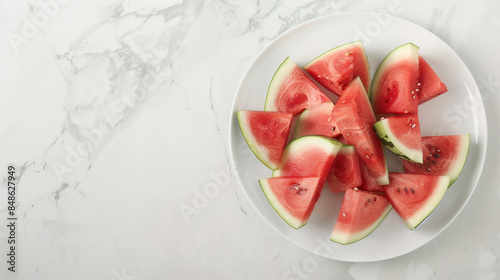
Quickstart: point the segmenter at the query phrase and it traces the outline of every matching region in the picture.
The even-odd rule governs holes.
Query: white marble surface
[[[91,279],[95,280],[196,279],[497,279],[500,275],[500,228],[499,149],[497,144],[500,97],[500,55],[500,2],[493,0],[471,1],[275,1],[69,0],[0,0],[0,213],[1,279]],[[264,222],[249,205],[227,168],[228,132],[231,105],[239,80],[254,57],[275,37],[300,23],[319,16],[348,11],[387,11],[393,4],[400,5],[396,15],[425,27],[445,41],[459,54],[474,76],[484,98],[488,124],[488,156],[479,186],[462,213],[443,233],[422,248],[398,258],[373,263],[351,263],[320,259],[285,240]],[[7,167],[10,163],[18,167],[16,217],[16,273],[8,272],[7,181]],[[201,195],[208,190],[209,198],[201,199]],[[457,108],[457,114],[468,115]]]

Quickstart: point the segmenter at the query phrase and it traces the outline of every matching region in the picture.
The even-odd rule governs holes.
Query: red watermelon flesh
[[[364,164],[364,163],[360,162],[359,164],[360,168],[360,172],[362,180],[362,184],[359,187],[359,189],[365,190],[373,192],[383,192],[383,189],[381,185],[379,185],[371,173],[368,169]]]
[[[418,113],[418,109],[417,86],[419,74],[419,48],[413,44],[409,43],[397,48],[387,55],[378,68],[374,76],[371,88],[370,98],[373,109],[377,114],[395,114]]]
[[[319,105],[314,106],[306,109],[301,113],[296,123],[294,133],[294,139],[298,138],[302,136],[311,135],[316,135],[328,137],[335,138],[341,135],[341,134],[334,120],[331,115],[331,112],[334,106],[333,102],[326,102]]]
[[[364,87],[359,76],[353,80],[353,81],[349,83],[342,95],[337,102],[337,105],[351,104],[355,104],[358,111],[363,118],[366,119],[369,124],[372,125],[376,122],[376,118],[373,110]]]
[[[294,228],[297,229],[305,225],[310,217],[316,202],[319,198],[322,187],[320,184],[321,179],[318,177],[273,177],[270,178],[259,180],[259,183],[267,199],[275,210],[283,219],[287,223]]]
[[[409,173],[433,175],[441,175],[450,177],[450,185],[457,179],[462,170],[466,160],[470,143],[470,135],[458,135],[430,136],[422,137],[423,164],[420,164],[407,161],[403,161],[405,172]]]
[[[362,181],[358,158],[356,154],[354,146],[344,145],[339,151],[337,155],[329,173],[326,180],[328,185],[330,189],[333,193],[345,191],[347,189],[353,188],[357,187],[361,185]]]
[[[432,212],[441,200],[449,185],[449,176],[439,176],[418,174],[396,173],[390,172],[390,184],[383,187],[387,197],[393,207],[409,228],[413,230],[416,227]]]
[[[279,168],[273,171],[272,177],[320,177],[321,179],[320,184],[323,185],[330,170],[336,156],[338,152],[343,145],[338,141],[320,136],[304,136],[294,140],[288,144],[285,148]]]
[[[360,77],[366,90],[368,90],[370,82],[369,65],[365,51],[361,41],[357,41],[339,46],[324,53],[313,60],[303,67],[306,72],[323,86],[338,96],[342,96],[341,95],[348,83],[358,76]]]
[[[338,105],[338,102],[332,111],[332,115],[336,122],[336,123],[347,143],[354,146],[359,159],[368,169],[379,184],[388,184],[388,170],[381,142],[372,128],[372,121],[361,116],[355,105],[347,103]]]
[[[419,59],[419,84],[416,84],[419,86],[418,97],[419,105],[442,94],[448,91],[447,87],[441,80],[435,72],[427,62],[420,56]]]
[[[385,196],[355,189],[346,189],[341,207],[341,208],[331,235],[330,239],[341,244],[349,244],[360,240],[372,232],[385,218],[392,208],[388,200]]]
[[[243,135],[248,145],[257,158],[268,167],[274,170],[274,169],[278,168],[285,147],[292,122],[292,114],[283,112],[248,111],[239,111],[237,114],[239,125]]]
[[[288,57],[284,61],[275,73],[269,86],[266,98],[265,107],[265,111],[275,111],[288,112],[296,115],[306,108],[326,102],[331,101],[306,74],[299,66]]]

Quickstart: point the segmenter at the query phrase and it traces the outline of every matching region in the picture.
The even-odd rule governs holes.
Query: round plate
[[[265,221],[291,242],[309,251],[324,257],[343,261],[360,262],[384,260],[402,255],[412,251],[432,240],[450,224],[464,207],[475,189],[483,167],[486,151],[487,127],[483,103],[477,86],[470,72],[460,58],[449,46],[436,36],[422,27],[391,15],[371,13],[346,13],[318,18],[304,23],[286,32],[275,39],[254,59],[241,80],[233,104],[230,126],[230,165],[245,195]],[[264,166],[251,152],[242,136],[235,113],[240,110],[263,110],[268,86],[274,73],[286,57],[290,56],[300,67],[320,54],[337,46],[357,40],[362,40],[371,66],[371,78],[382,60],[391,50],[405,43],[412,42],[420,47],[420,54],[433,68],[448,88],[448,92],[419,106],[422,136],[437,135],[471,134],[471,141],[468,157],[461,175],[445,195],[438,206],[425,222],[411,232],[393,209],[380,226],[364,239],[349,245],[341,245],[329,240],[342,200],[342,194],[332,194],[328,188],[324,188],[307,225],[297,231],[287,225],[274,210],[267,200],[258,184],[258,180],[271,176],[272,171]],[[390,171],[401,171],[401,161],[388,152],[387,157]]]

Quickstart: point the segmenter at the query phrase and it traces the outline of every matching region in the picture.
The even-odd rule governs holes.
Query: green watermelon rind
[[[337,232],[332,232],[331,237],[330,235],[330,240],[340,244],[345,245],[353,243],[358,241],[364,238],[374,231],[382,222],[386,217],[392,209],[392,206],[389,204],[385,210],[376,221],[375,221],[368,227],[365,230],[356,232],[357,233],[345,234]]]
[[[438,187],[435,188],[433,193],[430,199],[428,199],[427,204],[419,210],[419,212],[408,218],[402,218],[410,230],[412,230],[419,226],[435,209],[438,205],[442,199],[447,190],[449,185],[450,177],[448,176],[439,176],[440,178],[437,183]]]
[[[372,107],[374,107],[378,97],[377,93],[379,90],[381,79],[386,71],[391,68],[391,66],[395,64],[405,60],[407,56],[405,53],[409,51],[414,52],[413,56],[416,57],[418,64],[419,51],[419,47],[412,43],[407,43],[400,46],[391,51],[383,60],[380,64],[375,73],[370,87],[370,94],[369,94]],[[410,48],[408,51],[406,48]]]
[[[309,136],[303,136],[293,140],[286,146],[282,156],[281,162],[287,162],[290,156],[292,156],[298,153],[303,149],[312,147],[312,146],[320,148],[325,152],[332,155],[336,155],[340,149],[344,145],[336,139],[327,138],[322,136]],[[282,176],[280,168],[273,170],[272,177],[278,177]]]
[[[280,201],[271,190],[270,186],[267,181],[267,179],[258,180],[260,186],[266,198],[270,204],[280,217],[290,226],[295,229],[299,229],[307,224],[308,220],[303,221],[298,219],[292,215],[288,214],[286,210],[283,206]]]
[[[466,160],[468,156],[468,152],[470,147],[470,134],[464,134],[466,135],[461,135],[461,137],[463,141],[461,141],[461,145],[462,147],[458,149],[460,152],[456,159],[456,164],[449,171],[446,175],[450,177],[450,181],[449,186],[451,186],[458,178],[462,171],[464,166],[465,166]]]
[[[408,147],[404,145],[392,131],[388,123],[389,121],[388,119],[384,119],[377,122],[372,126],[384,146],[392,152],[404,159],[410,161],[418,163],[423,163],[423,154],[421,149],[413,149]]]
[[[367,68],[369,72],[370,67],[370,66],[367,54],[364,47],[362,43],[362,41],[355,41],[353,42],[347,43],[336,47],[325,52],[321,54],[309,62],[304,66],[302,67],[307,73],[308,71],[307,70],[310,66],[335,52],[339,51],[342,47],[343,48],[351,46],[355,46],[359,45],[360,49],[362,50],[364,55],[365,61],[364,61],[367,67]],[[370,85],[370,81],[368,80],[366,84]],[[370,76],[368,72],[368,78],[369,80]],[[367,93],[369,92],[369,89],[366,89]]]
[[[246,116],[246,111],[237,111],[237,117],[240,129],[245,140],[247,144],[255,156],[267,167],[273,170],[279,168],[278,164],[274,164],[270,159],[265,152],[265,147],[262,147],[257,144],[257,140],[255,138],[249,130],[247,126],[248,122]]]

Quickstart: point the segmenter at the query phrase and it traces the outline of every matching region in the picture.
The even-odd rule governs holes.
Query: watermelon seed
[[[428,166],[426,169],[427,171],[431,171],[431,170]]]
[[[336,127],[333,127],[332,130],[332,132],[335,131]]]
[[[346,216],[345,213],[343,213],[341,214],[345,217]]]
[[[431,153],[428,154],[431,156],[433,156],[433,154]]]
[[[416,124],[412,124],[411,127],[411,128],[415,128]]]
[[[367,202],[371,202],[371,200],[372,199],[368,198]]]
[[[413,99],[417,98],[415,97],[417,96],[413,95]]]
[[[442,151],[438,149],[439,150],[435,150],[440,153]]]
[[[417,83],[417,86],[421,86],[421,83]]]
[[[415,191],[412,187],[411,189],[411,192],[414,193],[415,193]]]
[[[401,191],[399,187],[397,189],[398,194],[399,193],[401,192]]]
[[[376,197],[374,197],[373,199],[374,203],[376,201]]]
[[[439,157],[439,153],[438,155],[437,153],[433,156],[438,157]]]
[[[425,158],[429,161],[431,160],[430,157]]]
[[[436,161],[432,161],[433,164],[437,164]]]
[[[406,194],[408,191],[408,190],[405,186],[404,191]]]
[[[369,159],[370,158],[369,155],[366,155],[366,158]]]
[[[420,90],[418,88],[414,91],[418,92]]]

